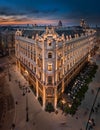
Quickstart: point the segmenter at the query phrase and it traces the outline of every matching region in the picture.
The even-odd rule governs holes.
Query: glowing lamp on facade
[[[28,71],[26,70],[25,69],[25,74],[28,75]]]
[[[70,93],[68,93],[68,96],[70,96]]]
[[[75,96],[72,98],[75,99]]]
[[[62,98],[62,103],[65,104],[67,102],[63,99]]]
[[[73,106],[69,103],[68,106],[70,108]]]

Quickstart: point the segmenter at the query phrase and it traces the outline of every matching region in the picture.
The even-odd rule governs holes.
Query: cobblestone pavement
[[[29,120],[30,121],[26,122],[26,96],[23,96],[23,92],[19,87],[19,80],[22,87],[24,85],[29,86],[27,82],[19,72],[14,64],[13,67],[10,68],[11,80],[9,83],[9,79],[7,75],[6,77],[6,81],[8,84],[14,100],[14,102],[18,101],[17,102],[17,104],[15,102],[15,107],[14,115],[10,113],[8,114],[6,119],[7,121],[4,125],[4,129],[0,129],[1,130],[7,130],[11,129],[12,130],[11,127],[12,123],[16,124],[14,130],[85,130],[89,115],[97,90],[98,87],[100,87],[100,64],[100,58],[99,56],[95,56],[94,59],[99,66],[98,70],[93,80],[94,81],[89,84],[89,88],[86,94],[84,99],[78,109],[78,110],[74,116],[66,115],[62,114],[62,111],[58,110],[58,114],[52,113],[50,113],[43,111],[39,103],[35,97],[32,91],[28,94],[28,104],[29,110],[28,114],[29,116]],[[100,122],[99,124],[100,116],[100,108],[97,113],[95,111],[91,116],[91,118],[94,118],[96,125],[93,130],[100,130]],[[13,122],[9,124],[9,126],[8,128],[7,122],[9,122],[10,118],[12,118],[13,116]],[[97,105],[97,104],[100,100],[100,95],[99,93],[95,106]],[[93,94],[91,90],[95,90]]]

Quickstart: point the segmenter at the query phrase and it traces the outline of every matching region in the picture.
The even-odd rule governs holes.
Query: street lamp
[[[11,130],[14,130],[16,125],[15,126],[16,120],[16,106],[18,103],[16,100],[15,105],[15,113],[14,120],[12,124]]]
[[[72,106],[72,104],[68,103],[69,108],[73,107]]]
[[[26,95],[26,120],[28,123],[29,119],[28,108],[28,94],[30,91],[28,87],[24,87],[23,90],[23,96]]]
[[[8,63],[8,78],[10,82],[11,80],[11,75],[9,70],[10,66],[10,63]]]
[[[28,112],[28,96],[27,92],[28,92],[26,87],[26,121],[28,122],[29,121]]]

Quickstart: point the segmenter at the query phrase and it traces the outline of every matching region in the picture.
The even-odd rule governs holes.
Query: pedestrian
[[[18,101],[16,101],[16,106],[18,103]]]
[[[12,127],[13,128],[15,128],[15,124],[13,122]]]

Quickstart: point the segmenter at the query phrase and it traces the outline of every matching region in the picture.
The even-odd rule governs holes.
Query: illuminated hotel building
[[[33,88],[36,94],[36,98],[41,97],[43,109],[45,109],[45,108],[48,103],[52,103],[52,104],[56,110],[57,107],[57,102],[59,97],[63,92],[65,88],[74,76],[79,73],[80,70],[89,59],[90,58],[96,44],[96,40],[95,37],[96,31],[92,29],[88,29],[84,31],[82,30],[78,30],[76,34],[74,31],[69,30],[59,30],[55,29],[52,27],[48,28],[48,26],[44,31],[28,30],[27,29],[25,33],[25,30],[21,31],[17,30],[16,33],[15,40],[16,38],[15,47],[16,62],[20,71],[27,79],[32,86],[33,84]],[[26,35],[27,34],[31,34],[28,32],[30,32],[34,33],[30,36]],[[67,34],[70,33],[71,35]]]

